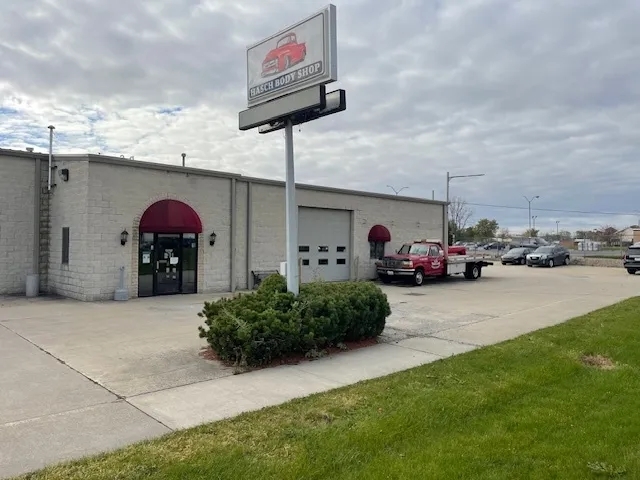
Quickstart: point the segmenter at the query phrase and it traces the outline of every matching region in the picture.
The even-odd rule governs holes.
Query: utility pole
[[[540,197],[538,194],[530,199],[528,197],[524,196],[522,197],[528,202],[529,222],[529,230],[531,231],[532,226],[531,222],[532,218],[531,211],[531,204],[533,200],[540,198]]]

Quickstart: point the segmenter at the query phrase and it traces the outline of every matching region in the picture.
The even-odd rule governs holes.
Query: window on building
[[[303,259],[302,261],[302,265],[305,266],[309,266],[310,264],[309,259]]]
[[[375,225],[369,230],[368,240],[370,244],[370,259],[374,259],[379,260],[383,259],[385,252],[385,244],[391,241],[391,236],[389,231],[384,225]]]
[[[377,241],[370,241],[370,258],[379,260],[383,259],[384,255],[384,250],[385,242]]]
[[[318,265],[327,265],[329,264],[329,260],[327,259],[319,259],[318,261]]]
[[[346,265],[346,259],[342,258],[338,259],[337,260],[337,264],[340,265]]]
[[[299,246],[299,252],[310,252],[310,250],[309,246],[301,246],[303,245]]]
[[[70,236],[70,231],[69,227],[63,227],[62,232],[62,252],[61,259],[62,257],[61,264],[69,264]]]

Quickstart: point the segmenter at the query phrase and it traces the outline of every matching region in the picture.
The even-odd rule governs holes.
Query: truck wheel
[[[630,275],[634,275],[636,274],[636,270],[632,268],[628,268],[627,271]]]
[[[464,274],[464,277],[469,280],[474,280],[478,279],[481,275],[480,267],[476,264],[472,264],[474,265],[468,266]]]
[[[390,284],[391,282],[391,280],[389,276],[384,274],[380,274],[382,275],[379,275],[379,279],[385,284]]]
[[[414,272],[413,279],[413,281],[414,285],[419,286],[423,285],[424,279],[424,272],[420,269],[419,269]]]

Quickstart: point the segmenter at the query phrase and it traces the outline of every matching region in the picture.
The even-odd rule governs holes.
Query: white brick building
[[[171,293],[222,292],[252,288],[256,273],[278,269],[285,256],[285,196],[282,182],[212,171],[93,155],[54,155],[52,179],[55,185],[48,190],[48,155],[0,149],[0,272],[0,294],[24,294],[27,275],[39,275],[39,293],[61,295],[82,300],[112,300],[119,283],[120,270],[124,266],[125,284],[131,297]],[[296,193],[299,207],[299,252],[302,281],[375,278],[375,258],[395,250],[404,242],[419,238],[443,238],[444,202],[303,185],[298,185]]]

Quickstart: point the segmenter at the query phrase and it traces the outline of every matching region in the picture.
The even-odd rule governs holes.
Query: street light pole
[[[559,238],[559,225],[560,221],[556,220],[556,234]]]
[[[393,186],[389,185],[386,186],[394,191],[395,195],[399,195],[400,192],[405,189],[407,189],[410,187],[404,186],[397,190]]]
[[[540,198],[540,197],[538,194],[530,199],[528,197],[524,196],[523,197],[528,202],[528,206],[529,210],[528,209],[529,215],[529,230],[531,231],[532,226],[531,223],[531,217],[532,219],[531,210],[531,204],[533,200]]]
[[[450,193],[450,180],[458,178],[481,177],[485,176],[485,174],[455,175],[450,175],[450,171],[446,171],[446,201],[444,219],[444,237],[443,242],[445,259],[448,257],[449,223],[449,215]]]
[[[533,224],[533,230],[535,230],[535,222],[537,218],[537,216],[532,216]]]

